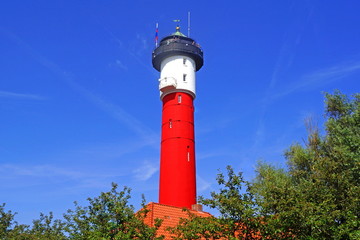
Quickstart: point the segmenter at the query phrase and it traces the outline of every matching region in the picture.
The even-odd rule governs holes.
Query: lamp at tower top
[[[156,70],[161,71],[161,64],[163,60],[169,57],[177,55],[185,56],[189,57],[195,61],[196,67],[197,72],[203,65],[203,52],[199,44],[193,39],[188,37],[181,32],[179,26],[177,26],[176,31],[168,36],[164,37],[160,42],[159,46],[153,51],[152,56],[152,62],[153,66]]]

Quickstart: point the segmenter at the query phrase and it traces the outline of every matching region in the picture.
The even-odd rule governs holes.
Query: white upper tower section
[[[203,64],[203,53],[199,45],[192,39],[187,37],[181,33],[178,26],[175,33],[162,39],[159,46],[153,52],[153,57],[152,61],[154,68],[160,71],[159,87],[161,100],[167,94],[175,92],[185,92],[189,94],[194,98],[196,97],[196,83],[195,72],[201,68]]]
[[[196,66],[194,60],[186,56],[172,56],[163,60],[161,64],[161,70],[159,82],[159,88],[161,97],[169,93],[182,91],[191,94],[195,99],[196,93],[196,89],[195,74]]]

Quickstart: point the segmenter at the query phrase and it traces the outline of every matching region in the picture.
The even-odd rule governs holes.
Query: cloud
[[[92,163],[108,161],[119,161],[120,159],[124,159],[124,156],[137,152],[141,149],[149,145],[148,141],[141,141],[136,137],[135,137],[130,139],[131,138],[122,139],[122,141],[117,143],[110,142],[106,142],[102,143],[97,142],[94,144],[87,145],[83,147],[75,149],[65,153],[62,152],[59,154],[56,153],[57,159],[59,161],[67,161],[67,159],[77,159],[77,161],[82,163],[87,162],[87,163],[92,162]]]
[[[142,165],[133,171],[133,173],[136,175],[134,176],[137,180],[141,181],[145,181],[151,178],[158,170],[157,164],[156,166],[155,164],[148,162],[150,161],[145,161],[141,164]]]
[[[234,156],[234,154],[231,150],[231,149],[224,147],[220,147],[222,148],[218,148],[206,149],[205,152],[197,152],[197,154],[196,159],[199,161],[208,160],[212,158],[219,157],[223,157],[221,158],[232,156]]]
[[[342,63],[326,68],[321,69],[304,75],[300,77],[300,80],[295,83],[282,92],[277,94],[272,97],[274,99],[286,96],[296,91],[316,88],[326,85],[333,82],[341,80],[359,71],[360,69],[360,62],[359,61],[355,62],[347,63]]]
[[[118,59],[115,60],[115,61],[108,64],[109,68],[110,67],[118,68],[122,70],[127,71],[128,69],[127,65],[124,64],[123,61],[122,61]]]
[[[159,138],[157,133],[156,133],[145,125],[143,123],[120,106],[113,103],[104,99],[100,96],[88,90],[73,80],[73,75],[64,73],[63,76],[67,82],[72,88],[72,89],[77,91],[81,93],[85,98],[96,106],[124,124],[130,129],[136,133],[150,145],[157,146],[157,142]]]
[[[4,33],[7,37],[11,39],[24,49],[27,52],[39,63],[57,75],[65,82],[74,90],[81,93],[85,98],[97,106],[101,109],[120,121],[136,133],[150,144],[150,145],[157,146],[158,135],[146,126],[140,121],[130,114],[121,107],[103,99],[103,98],[97,95],[86,89],[74,80],[75,76],[72,74],[63,70],[60,66],[53,62],[48,59],[40,53],[35,50],[20,38],[16,35],[0,27],[0,31]],[[121,47],[123,43],[110,32],[109,33],[113,36]],[[25,95],[34,97],[37,95]],[[138,59],[134,54],[133,56],[138,60]]]
[[[199,192],[203,192],[211,188],[211,183],[202,178],[201,176],[197,175],[196,174],[197,186],[197,191]]]
[[[148,47],[147,39],[142,36],[139,34],[138,33],[136,37],[137,41],[135,41],[135,44],[137,51],[136,50],[137,55],[141,55],[144,51],[148,49],[149,45]]]
[[[148,51],[149,45],[146,39],[139,34],[136,35],[136,38],[130,46],[125,46],[125,44],[111,31],[107,29],[106,29],[108,33],[117,44],[117,47],[123,51],[125,51],[131,56],[145,69],[150,73],[156,77],[158,77],[158,75],[154,70],[154,69],[150,67],[148,63],[143,61],[144,58],[140,56],[142,56],[145,52],[147,55]]]
[[[89,174],[82,171],[77,171],[64,168],[57,167],[52,165],[22,165],[8,164],[0,165],[0,179],[4,177],[31,177],[42,178],[46,177],[57,178],[61,177],[62,178],[68,178],[75,179],[87,177],[91,176],[94,177],[108,177],[113,175],[104,175],[96,173],[97,174]]]
[[[313,13],[313,7],[310,7],[308,11],[303,14],[299,15],[298,21],[289,24],[289,28],[284,34],[283,42],[280,49],[278,56],[276,60],[273,72],[271,76],[269,84],[266,90],[263,98],[261,102],[260,111],[260,116],[258,120],[258,126],[256,131],[254,135],[254,143],[251,149],[256,149],[260,147],[263,143],[267,131],[265,124],[265,120],[268,107],[273,99],[274,94],[276,85],[280,79],[284,78],[284,76],[288,70],[291,66],[295,58],[298,46],[301,42],[301,40],[306,28],[312,17]],[[293,5],[290,9],[291,13],[297,8]]]
[[[253,145],[252,145],[251,149],[258,149],[262,144],[264,142],[266,130],[265,127],[265,112],[262,117],[259,119],[258,124],[256,131],[254,135]]]
[[[159,138],[157,133],[156,133],[151,129],[146,126],[140,121],[136,118],[127,112],[121,107],[103,99],[102,97],[98,96],[87,90],[79,86],[84,95],[93,103],[112,116],[116,119],[120,121],[146,141],[150,145],[157,146],[157,142]]]
[[[320,85],[326,84],[330,82],[337,81],[346,77],[360,70],[360,62],[354,62],[352,63],[345,63],[336,65],[328,68],[322,69],[306,75],[302,77],[301,82],[297,87],[297,88],[301,88],[309,86]]]
[[[126,65],[122,64],[124,63],[122,62],[121,61],[117,59],[115,62],[117,67],[118,67],[123,70],[127,70],[128,69]]]
[[[122,176],[116,171],[103,170],[95,169],[97,170],[89,169],[72,169],[46,164],[41,165],[11,164],[2,164],[0,167],[0,186],[5,189],[9,188],[13,189],[18,188],[20,189],[36,186],[43,188],[49,186],[56,186],[56,188],[52,189],[51,188],[52,194],[70,194],[77,193],[87,188],[93,189],[98,188],[102,189],[108,187],[110,182]]]
[[[32,94],[25,94],[12,92],[6,91],[0,91],[0,97],[7,98],[23,99],[36,100],[44,100],[45,98],[41,96]]]

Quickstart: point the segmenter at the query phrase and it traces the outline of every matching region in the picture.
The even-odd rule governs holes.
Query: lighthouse
[[[175,32],[163,38],[152,54],[152,63],[154,68],[160,72],[159,84],[160,96],[162,104],[161,142],[160,159],[159,204],[191,209],[196,203],[196,173],[195,150],[194,117],[194,107],[193,102],[196,96],[196,73],[203,65],[203,52],[198,43],[193,39],[180,32],[180,28],[178,25]]]

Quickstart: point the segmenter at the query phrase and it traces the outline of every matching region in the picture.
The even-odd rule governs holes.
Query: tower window
[[[185,83],[187,79],[187,75],[185,74],[183,74],[183,80]]]
[[[172,119],[169,119],[169,128],[172,128]]]
[[[187,160],[189,163],[190,159],[190,153],[189,148],[191,147],[187,146]]]
[[[183,58],[183,64],[186,65],[186,58]]]
[[[181,103],[182,101],[182,96],[180,95],[178,95],[178,103]]]

